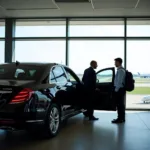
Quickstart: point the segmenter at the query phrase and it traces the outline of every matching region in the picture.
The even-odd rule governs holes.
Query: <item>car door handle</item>
[[[57,89],[61,89],[61,87],[60,86],[56,86]]]

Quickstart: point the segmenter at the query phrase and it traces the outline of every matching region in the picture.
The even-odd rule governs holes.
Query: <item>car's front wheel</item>
[[[60,114],[60,110],[58,106],[56,104],[52,104],[49,109],[47,114],[45,122],[46,128],[46,132],[48,136],[48,137],[52,137],[56,136],[58,132],[60,127],[60,123],[61,119],[59,118],[61,118]]]

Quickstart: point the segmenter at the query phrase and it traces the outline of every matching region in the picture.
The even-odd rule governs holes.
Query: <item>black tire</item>
[[[46,116],[45,123],[45,129],[46,137],[49,138],[56,136],[58,134],[60,127],[61,119],[61,115],[60,110],[57,104],[52,104],[49,108]],[[53,129],[52,127],[53,125]],[[55,111],[57,112],[54,112]]]

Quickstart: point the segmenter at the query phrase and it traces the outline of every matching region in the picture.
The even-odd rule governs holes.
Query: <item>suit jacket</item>
[[[91,67],[89,68],[87,68],[84,72],[84,74],[82,80],[86,89],[92,91],[94,91],[96,88],[96,74],[93,68]]]

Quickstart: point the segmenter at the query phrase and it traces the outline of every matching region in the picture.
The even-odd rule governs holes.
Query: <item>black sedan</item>
[[[39,124],[43,126],[46,134],[50,137],[57,135],[59,130],[61,121],[65,119],[78,114],[86,110],[86,102],[83,84],[77,75],[69,68],[65,66],[57,64],[51,63],[23,63],[15,62],[17,63],[4,64],[0,65],[0,129],[26,129],[32,125],[37,125]],[[116,110],[115,100],[113,98],[113,88],[114,75],[115,73],[114,68],[108,68],[97,72],[97,88],[101,90],[96,91],[95,97],[92,101],[92,108],[99,110]]]

